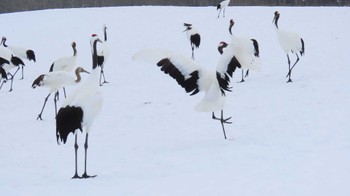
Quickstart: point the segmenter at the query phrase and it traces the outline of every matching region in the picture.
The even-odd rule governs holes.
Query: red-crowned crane
[[[7,74],[11,76],[10,81],[11,79],[11,84],[9,92],[13,90],[13,80],[15,76],[20,68],[20,66],[24,66],[25,65],[23,61],[18,57],[14,55],[12,51],[3,45],[4,39],[1,40],[0,53],[0,60],[3,68]],[[15,72],[13,73],[10,72],[10,71],[15,68],[17,68]],[[5,64],[4,62],[5,60]]]
[[[164,73],[169,75],[176,80],[179,85],[185,89],[185,91],[191,95],[195,95],[199,92],[205,92],[205,95],[201,102],[195,106],[195,110],[201,112],[212,112],[212,118],[220,121],[222,126],[224,137],[226,139],[226,134],[224,124],[230,124],[229,120],[232,117],[226,118],[223,117],[223,113],[225,96],[226,91],[231,91],[231,87],[229,87],[230,78],[237,67],[254,68],[260,66],[253,62],[248,54],[244,55],[244,51],[241,50],[232,45],[228,45],[221,56],[215,71],[209,71],[197,65],[194,61],[174,52],[157,49],[148,49],[142,50],[134,55],[132,60],[136,60],[156,64]],[[217,118],[213,113],[217,111],[221,111],[221,117]]]
[[[6,44],[7,38],[5,37],[3,37],[3,46],[6,47],[12,51],[14,55],[22,59],[26,59],[30,61],[32,60],[32,61],[36,62],[36,59],[34,51],[32,49],[28,49],[21,47],[8,45]],[[24,77],[24,69],[23,71],[24,65],[21,66],[22,70],[22,80]]]
[[[298,62],[299,60],[298,52],[299,52],[301,56],[305,53],[305,49],[304,40],[296,33],[284,30],[279,29],[278,25],[278,21],[281,14],[277,11],[275,11],[273,21],[274,22],[278,40],[282,48],[287,55],[289,69],[288,73],[286,77],[289,77],[287,83],[292,82],[291,78],[291,74],[293,69]],[[289,58],[289,53],[295,53],[297,58],[295,62],[291,68],[290,56]]]
[[[102,107],[102,102],[103,102],[101,93],[99,90],[99,80],[100,68],[97,64],[97,42],[103,43],[102,42],[95,33],[91,38],[92,58],[92,72],[86,82],[81,86],[73,93],[69,95],[60,109],[56,117],[56,132],[57,142],[62,141],[60,142],[66,143],[69,134],[71,133],[75,134],[75,142],[74,146],[75,152],[75,173],[72,178],[74,179],[95,177],[96,175],[91,176],[87,174],[87,160],[88,138],[92,123],[100,111]],[[84,172],[82,176],[79,176],[77,170],[77,153],[78,149],[77,138],[77,130],[83,132],[83,128],[86,134],[84,147],[85,151],[85,157]]]
[[[72,71],[76,63],[77,55],[76,42],[72,42],[71,46],[73,50],[73,55],[71,56],[62,57],[54,61],[50,67],[49,72],[60,71],[64,71],[68,72]],[[64,95],[66,98],[66,94],[64,86],[63,87]]]
[[[57,107],[58,93],[58,89],[62,88],[62,87],[74,85],[78,84],[81,80],[81,76],[80,73],[89,73],[81,67],[77,67],[75,71],[75,76],[70,73],[71,72],[62,71],[48,72],[50,73],[43,74],[38,77],[33,81],[32,86],[33,89],[37,87],[45,87],[50,89],[50,91],[45,100],[40,113],[38,114],[37,121],[38,119],[42,120],[42,114],[45,107],[47,101],[50,95],[55,92],[54,98],[55,112],[55,116],[57,113]]]
[[[232,18],[230,21],[229,28],[229,32],[231,35],[231,40],[232,44],[235,44],[237,48],[238,47],[250,54],[253,55],[258,58],[259,56],[259,47],[258,42],[254,39],[244,38],[238,37],[234,34],[232,33],[232,29],[235,23]],[[244,76],[244,69],[242,69],[242,78],[240,82],[244,82],[244,78],[248,76],[249,72],[249,70],[248,68]]]
[[[98,66],[102,67],[101,68],[100,79],[100,86],[105,83],[108,83],[105,78],[104,71],[104,67],[109,57],[109,46],[107,40],[107,26],[105,25],[103,26],[104,38],[102,44],[99,45],[101,46],[97,49],[98,59]],[[102,76],[104,81],[101,84]]]
[[[225,11],[227,6],[229,5],[230,1],[231,0],[225,0],[223,1],[218,4],[217,5],[217,10],[219,10],[218,17],[219,19],[221,11],[223,11],[223,17],[225,17]]]
[[[194,61],[194,50],[195,48],[199,48],[201,40],[201,37],[197,29],[193,28],[192,24],[184,23],[184,26],[187,28],[183,31],[186,32],[187,37],[190,42],[191,47],[192,51],[192,58]]]

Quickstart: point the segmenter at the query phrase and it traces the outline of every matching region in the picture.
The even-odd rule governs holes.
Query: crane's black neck
[[[6,43],[6,39],[4,37],[2,40],[2,43],[4,47],[8,47],[8,45]]]
[[[99,40],[94,40],[93,43],[92,48],[93,46],[92,55],[92,68],[95,69],[96,69],[98,65],[98,61],[97,48],[97,41]]]
[[[105,26],[104,31],[104,40],[106,43],[107,39],[107,28]]]
[[[279,15],[276,15],[275,18],[275,20],[274,20],[276,28],[279,29],[278,25]]]

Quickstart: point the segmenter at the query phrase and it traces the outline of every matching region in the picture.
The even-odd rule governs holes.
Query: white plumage
[[[71,56],[62,57],[54,61],[51,66],[49,70],[50,72],[55,71],[65,71],[70,72],[74,67],[76,63],[77,56],[76,43],[74,42],[73,41],[71,45],[73,50],[73,55]]]
[[[297,33],[289,31],[279,29],[278,25],[278,21],[280,16],[280,14],[277,10],[274,14],[274,18],[273,21],[275,24],[275,29],[277,36],[279,42],[282,49],[283,49],[287,56],[288,61],[289,69],[288,73],[286,77],[290,77],[289,78],[287,82],[292,82],[291,78],[291,74],[292,70],[298,62],[299,60],[298,52],[300,52],[301,57],[305,52],[305,48],[304,41]],[[295,53],[297,58],[295,62],[291,68],[289,53]]]
[[[244,51],[240,50],[233,45],[228,45],[222,55],[218,63],[215,71],[207,70],[199,66],[192,60],[187,58],[182,55],[169,51],[158,49],[148,49],[142,50],[133,56],[133,60],[157,64],[164,73],[168,74],[177,81],[179,85],[183,87],[187,93],[191,93],[191,96],[203,91],[205,94],[202,100],[195,106],[195,110],[201,112],[212,112],[213,116],[213,119],[220,120],[223,129],[225,140],[226,136],[224,127],[224,123],[228,123],[229,118],[225,119],[223,117],[223,112],[225,100],[225,91],[231,91],[229,86],[230,78],[237,67],[255,68],[259,66],[252,61],[248,55],[242,55],[238,61],[235,54],[244,53]],[[216,118],[213,113],[221,110],[221,118]]]
[[[258,43],[255,39],[240,37],[236,36],[232,31],[232,29],[235,23],[231,18],[229,28],[229,32],[231,35],[231,43],[233,44],[241,50],[245,51],[244,54],[248,54],[252,55],[252,58],[256,60],[258,60],[259,56],[259,47]],[[247,69],[245,76],[244,74],[244,70],[242,67],[242,78],[240,82],[244,82],[244,77],[247,77],[249,73],[249,69]]]
[[[35,53],[32,49],[25,48],[17,46],[8,45],[6,44],[7,38],[5,37],[3,37],[3,45],[12,51],[14,55],[22,59],[27,59],[28,61],[32,61],[36,62],[36,58]]]

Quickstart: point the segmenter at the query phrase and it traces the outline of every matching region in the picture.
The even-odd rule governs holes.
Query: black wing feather
[[[73,132],[73,135],[78,128],[82,133],[83,109],[80,107],[71,106],[61,107],[56,117],[56,135],[57,141],[58,143],[60,138],[61,142],[66,143],[68,135]]]
[[[161,71],[165,72],[164,73],[169,75],[176,80],[178,84],[184,88],[187,93],[192,93],[189,95],[194,95],[198,93],[199,92],[199,88],[198,87],[197,82],[199,78],[199,75],[197,70],[191,73],[189,78],[185,79],[185,77],[180,71],[168,58],[164,58],[157,63],[157,66],[161,67]]]

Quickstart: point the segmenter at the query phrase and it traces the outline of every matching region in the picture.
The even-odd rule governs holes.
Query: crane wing
[[[194,61],[188,58],[176,53],[169,51],[158,49],[145,49],[140,51],[133,56],[133,60],[135,60],[155,64],[166,74],[167,74],[176,80],[179,85],[184,88],[187,93],[191,93],[191,95],[195,95],[201,90],[198,81],[200,77],[201,71]]]
[[[217,65],[216,72],[216,77],[218,81],[221,91],[224,96],[226,90],[227,91],[231,91],[229,85],[230,79],[237,68],[250,69],[259,69],[260,67],[260,62],[259,58],[250,52],[239,46],[234,44],[228,44],[226,48],[225,48]]]

